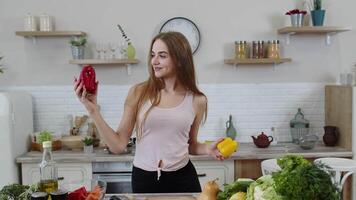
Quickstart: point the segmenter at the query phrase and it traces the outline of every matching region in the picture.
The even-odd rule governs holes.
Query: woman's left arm
[[[189,137],[189,154],[196,155],[209,155],[213,157],[218,160],[224,160],[224,158],[218,150],[216,145],[224,139],[219,139],[219,140],[209,145],[207,144],[199,143],[197,139],[199,128],[200,125],[204,116],[204,113],[206,109],[207,105],[207,99],[204,95],[200,95],[198,96],[194,96],[193,105],[193,107],[195,111],[195,118],[190,130]]]

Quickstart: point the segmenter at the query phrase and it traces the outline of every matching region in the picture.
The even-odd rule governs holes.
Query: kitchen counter
[[[239,160],[251,160],[262,159],[277,158],[282,156],[286,154],[296,154],[304,156],[305,158],[334,157],[352,157],[353,155],[351,150],[346,150],[345,148],[337,147],[326,147],[321,143],[317,144],[315,148],[311,150],[302,150],[299,146],[292,143],[280,143],[274,146],[270,146],[267,148],[258,148],[252,143],[242,143],[239,147],[238,151],[234,154],[228,159]],[[82,162],[118,162],[133,161],[133,154],[121,154],[117,155],[113,154],[109,154],[103,149],[95,149],[93,154],[86,154],[81,151],[74,151],[62,150],[53,152],[54,159],[58,162],[68,163],[73,162],[79,163]],[[36,152],[32,151],[20,156],[16,158],[16,163],[38,163],[42,158],[42,152]],[[211,156],[203,155],[191,155],[190,157],[192,161],[197,160],[212,160]]]

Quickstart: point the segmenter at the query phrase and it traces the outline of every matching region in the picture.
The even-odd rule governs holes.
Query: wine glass
[[[102,59],[102,54],[103,46],[101,42],[99,42],[95,43],[96,58],[98,59]]]
[[[126,41],[122,41],[120,45],[119,46],[120,51],[121,59],[123,59],[127,58],[127,54],[126,49],[127,49],[127,45]]]
[[[116,57],[116,49],[118,49],[119,45],[115,42],[110,42],[109,44],[109,48],[111,52],[110,57],[111,59],[115,59]]]

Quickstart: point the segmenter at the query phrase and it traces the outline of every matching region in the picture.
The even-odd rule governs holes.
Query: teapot
[[[257,139],[255,136],[251,136],[253,139],[254,144],[258,147],[261,148],[267,148],[273,140],[273,137],[272,136],[268,136],[263,133],[265,132],[261,132],[261,134],[257,136]]]

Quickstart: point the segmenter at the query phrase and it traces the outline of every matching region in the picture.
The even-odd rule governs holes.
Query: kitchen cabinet
[[[201,186],[203,189],[204,184],[207,182],[218,178],[217,184],[218,183],[220,188],[224,188],[223,187],[224,184],[228,184],[234,182],[234,161],[232,160],[226,160],[222,162],[218,161],[208,161],[206,160],[202,161],[192,161],[196,169]]]
[[[62,183],[66,189],[72,191],[84,185],[87,188],[91,188],[92,170],[92,163],[88,162],[89,163],[78,163],[72,162],[74,163],[57,163],[58,171],[58,177],[63,177],[64,179],[59,181],[59,187]],[[39,167],[38,163],[22,163],[22,184],[32,184],[40,182],[40,174]]]
[[[325,88],[325,125],[333,126],[337,126],[339,131],[339,137],[338,141],[337,146],[343,147],[348,150],[352,150],[352,146],[354,142],[352,137],[353,133],[356,134],[355,126],[356,122],[353,118],[353,112],[356,112],[354,104],[355,100],[354,94],[355,96],[354,88],[350,86],[332,85],[326,85]],[[355,153],[355,150],[352,151]]]
[[[326,44],[329,45],[330,45],[331,41],[331,36],[337,33],[348,31],[349,31],[352,29],[348,27],[322,26],[303,26],[301,27],[284,27],[277,30],[278,33],[281,34],[286,34],[286,44],[289,44],[290,42],[290,36],[296,34],[325,34],[326,36]]]

